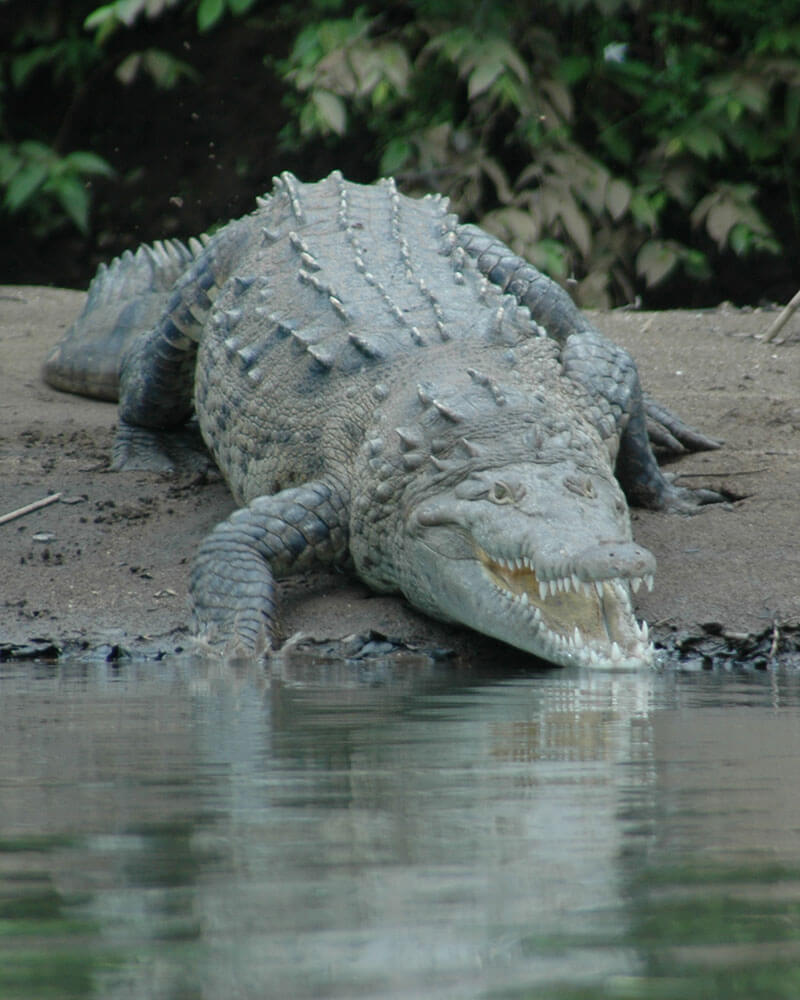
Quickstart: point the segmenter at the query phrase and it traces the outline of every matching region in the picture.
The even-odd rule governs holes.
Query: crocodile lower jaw
[[[536,568],[530,558],[505,559],[493,558],[480,548],[477,553],[481,565],[500,596],[507,604],[510,626],[524,629],[527,634],[518,644],[526,648],[534,644],[538,655],[564,665],[577,665],[609,669],[634,669],[652,665],[654,652],[646,622],[637,623],[631,604],[630,588],[637,590],[642,583],[652,590],[652,576],[585,581],[573,570],[559,575]]]

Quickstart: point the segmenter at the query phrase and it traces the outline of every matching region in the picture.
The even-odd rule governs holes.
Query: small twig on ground
[[[49,495],[31,503],[0,516],[0,524],[6,523],[53,503],[61,499],[62,493],[58,493]]]
[[[765,342],[769,342],[775,339],[780,331],[794,313],[800,306],[800,291],[798,291],[782,311],[769,329],[764,338]],[[786,338],[782,338],[778,343],[784,343]]]

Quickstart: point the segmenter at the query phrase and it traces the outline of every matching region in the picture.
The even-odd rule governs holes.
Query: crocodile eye
[[[488,497],[491,502],[498,504],[505,504],[512,503],[519,497],[515,497],[514,492],[509,485],[502,481],[495,481],[492,485],[489,491]]]

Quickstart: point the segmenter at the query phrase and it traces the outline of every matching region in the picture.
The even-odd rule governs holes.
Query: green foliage
[[[708,277],[714,252],[779,252],[779,244],[758,203],[783,171],[787,208],[795,194],[786,165],[798,163],[796,127],[800,111],[800,30],[792,5],[716,0],[706,12],[686,3],[666,10],[654,2],[635,5],[555,0],[537,7],[536,16],[509,0],[488,5],[468,0],[418,0],[409,20],[387,18],[380,8],[361,6],[348,17],[309,23],[299,36],[284,70],[300,96],[296,107],[300,139],[367,127],[380,154],[376,169],[398,175],[408,189],[436,187],[449,193],[459,214],[474,218],[554,276],[578,278],[576,294],[584,304],[603,305],[634,298],[639,280],[654,287],[681,266],[693,280]]]
[[[24,92],[38,74],[49,73],[56,88],[63,92],[78,89],[96,64],[97,54],[90,41],[79,34],[79,27],[72,23],[63,34],[56,34],[53,19],[30,17],[19,26],[8,51],[0,54],[0,79],[5,81],[0,104],[0,125],[3,137],[0,141],[0,191],[5,212],[25,214],[36,234],[45,235],[67,220],[83,233],[89,232],[90,185],[92,177],[113,175],[109,164],[94,152],[77,150],[65,154],[57,148],[57,144],[28,136],[17,140],[4,119],[7,92]]]
[[[84,22],[85,28],[96,32],[95,41],[101,46],[113,32],[122,27],[131,28],[143,15],[149,19],[156,19],[171,9],[186,6],[184,0],[112,0],[112,3],[104,5],[92,11]],[[249,11],[256,0],[200,0],[196,5],[196,21],[198,30],[202,32],[209,30],[219,23],[226,12],[239,16]]]
[[[10,212],[14,213],[26,208],[31,209],[41,231],[48,232],[58,224],[59,214],[54,205],[83,233],[88,232],[90,199],[86,181],[93,176],[112,176],[113,170],[105,160],[91,152],[75,151],[62,156],[49,146],[27,139],[16,146],[0,143],[0,188],[4,189],[3,206]]]
[[[197,87],[196,99],[203,102],[201,69],[154,44],[142,44],[154,22],[177,18],[186,34],[219,32],[235,18],[247,17],[248,30],[267,44],[276,23],[294,30],[294,45],[277,67],[289,91],[281,149],[297,158],[322,148],[345,169],[396,175],[408,193],[434,189],[450,194],[455,211],[482,224],[558,279],[570,280],[581,304],[603,306],[630,300],[682,270],[690,280],[705,281],[722,259],[782,251],[775,232],[799,240],[800,19],[795,0],[679,0],[668,7],[653,0],[544,0],[533,7],[508,0],[419,0],[394,6],[372,0],[314,0],[305,6],[264,0],[117,0],[95,7],[96,0],[79,0],[66,15],[56,0],[39,0],[46,10],[26,15],[0,61],[0,186],[5,212],[22,213],[40,233],[69,221],[84,233],[89,226],[90,180],[110,173],[110,166],[94,154],[72,151],[68,124],[75,104],[88,99],[88,82],[101,66],[122,86],[144,76],[159,88]],[[47,73],[56,92],[72,91],[61,123],[47,131],[19,116],[12,128],[7,109]]]

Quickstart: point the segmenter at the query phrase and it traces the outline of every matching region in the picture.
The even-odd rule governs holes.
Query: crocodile
[[[660,471],[652,443],[677,452],[719,446],[643,395],[632,357],[601,335],[563,289],[487,232],[459,221],[439,194],[410,199],[390,179],[359,186],[336,173],[309,184],[283,172],[251,214],[227,224],[208,239],[154,243],[102,267],[90,286],[85,310],[44,364],[44,379],[59,389],[119,400],[113,468],[171,468],[182,454],[172,446],[194,423],[240,506],[200,544],[190,576],[192,628],[201,640],[231,653],[266,656],[277,637],[277,579],[323,565],[345,567],[378,592],[399,592],[416,608],[441,621],[459,623],[558,665],[637,669],[654,661],[647,625],[634,617],[632,591],[653,583],[655,556],[633,540],[628,503],[671,512],[692,512],[723,497],[713,491],[678,488]]]

